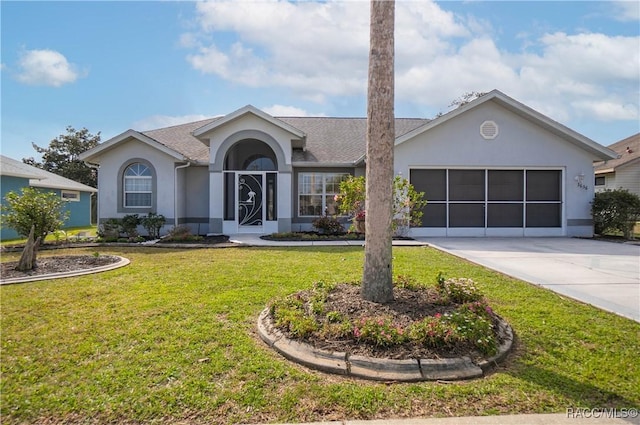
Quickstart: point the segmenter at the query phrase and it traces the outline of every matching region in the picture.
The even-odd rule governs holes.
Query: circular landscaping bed
[[[80,255],[48,256],[38,257],[36,262],[37,266],[33,269],[28,271],[19,271],[15,269],[19,261],[11,261],[1,263],[1,281],[3,284],[10,283],[20,283],[24,282],[73,276],[111,270],[129,264],[129,260],[120,256],[112,255],[101,255],[96,253],[96,255]]]
[[[322,358],[317,369],[328,370],[322,365],[328,357],[334,362],[341,363],[344,356],[345,374],[349,374],[350,368],[349,358],[362,359],[376,365],[371,376],[359,375],[379,379],[379,370],[394,365],[412,369],[409,380],[429,379],[429,371],[422,370],[429,364],[454,371],[449,375],[436,374],[437,379],[461,379],[479,376],[509,351],[512,341],[512,331],[506,322],[495,314],[471,279],[445,279],[439,276],[436,286],[420,284],[406,277],[399,277],[394,284],[394,301],[381,305],[361,298],[359,285],[316,283],[312,289],[298,292],[274,301],[261,316],[261,334],[265,340],[284,355],[296,361],[295,354],[290,355],[291,343],[304,345],[302,352],[311,353],[311,357]],[[451,363],[464,358],[460,365],[462,369],[477,368],[474,374],[452,370]],[[313,361],[303,360],[309,356],[303,354],[301,363],[314,367]],[[276,344],[281,339],[287,341],[286,346]],[[386,359],[388,363],[378,361],[374,359]],[[338,367],[336,373],[342,373],[342,367]],[[338,353],[336,358],[330,353]],[[393,380],[403,380],[400,376]]]

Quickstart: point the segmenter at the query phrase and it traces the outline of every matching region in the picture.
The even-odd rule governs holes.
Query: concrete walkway
[[[412,241],[394,241],[394,246],[430,245],[436,248],[478,264],[530,283],[542,286],[563,295],[640,322],[640,246],[626,243],[618,243],[585,239],[557,237],[553,238],[418,238]],[[278,242],[262,240],[258,235],[231,235],[230,240],[242,244],[256,246],[362,246],[365,241],[307,242]]]

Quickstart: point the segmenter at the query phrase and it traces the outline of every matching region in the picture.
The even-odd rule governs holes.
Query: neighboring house
[[[640,196],[640,133],[638,133],[611,145],[607,147],[617,153],[618,157],[614,159],[594,163],[595,175],[595,191],[603,191],[607,189],[616,189],[621,188]]]
[[[336,211],[334,198],[345,175],[364,175],[366,122],[365,118],[287,117],[276,118],[252,106],[246,106],[225,116],[146,132],[129,130],[82,154],[81,159],[98,168],[100,222],[129,214],[155,212],[168,218],[165,232],[176,224],[189,225],[194,233],[268,233],[311,229],[311,222],[325,211],[333,215]],[[394,171],[408,179],[428,200],[422,226],[410,229],[413,236],[591,236],[593,232],[590,204],[593,198],[593,161],[614,159],[616,155],[610,150],[495,90],[436,119],[395,119]]]
[[[6,194],[13,191],[19,194],[24,187],[34,187],[46,191],[52,192],[69,202],[65,205],[65,209],[70,212],[70,217],[65,223],[65,228],[87,226],[91,225],[91,194],[97,192],[97,189],[60,176],[13,159],[0,154],[0,193],[3,206]],[[0,229],[0,240],[14,239],[19,237],[16,231],[7,227],[3,224]]]

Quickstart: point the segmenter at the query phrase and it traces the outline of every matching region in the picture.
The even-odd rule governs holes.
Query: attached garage
[[[562,169],[496,169],[474,168],[412,168],[409,173],[411,182],[418,191],[424,192],[428,203],[424,210],[422,226],[432,235],[499,236],[523,236],[536,235],[542,232],[547,235],[561,235],[563,230],[563,173]]]
[[[594,194],[593,160],[613,155],[608,149],[534,110],[497,91],[494,91],[397,138],[394,153],[395,172],[407,177],[417,190],[423,192],[428,203],[424,210],[421,227],[411,228],[410,236],[586,236],[593,236],[593,225],[590,209]]]

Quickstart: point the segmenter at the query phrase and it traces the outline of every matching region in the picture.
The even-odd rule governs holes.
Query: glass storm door
[[[263,226],[263,215],[264,207],[263,203],[264,199],[263,192],[263,178],[264,174],[238,174],[238,226]]]

